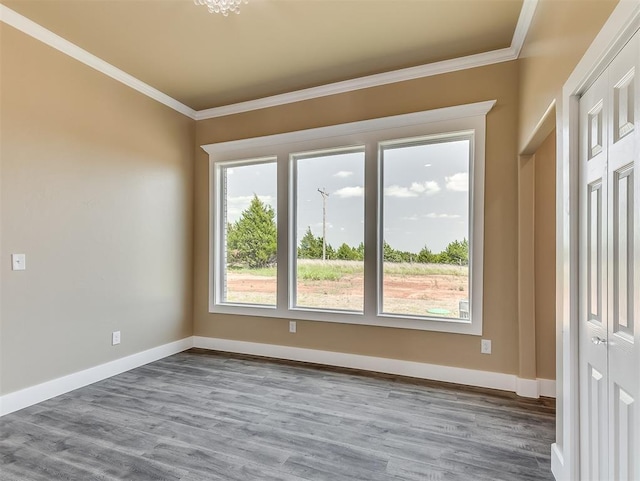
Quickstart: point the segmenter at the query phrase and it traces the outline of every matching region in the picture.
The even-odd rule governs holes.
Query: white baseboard
[[[537,379],[539,395],[543,397],[556,398],[556,381],[548,379],[541,379]]]
[[[220,351],[253,355],[371,371],[500,390],[516,392],[520,396],[534,398],[541,396],[555,397],[555,381],[546,379],[530,380],[521,379],[514,375],[393,359],[285,346],[194,336],[157,347],[27,388],[0,397],[0,417],[57,396],[194,347]]]
[[[554,477],[556,481],[564,481],[566,478],[564,474],[564,459],[563,455],[558,446],[556,442],[551,445],[551,470]]]
[[[514,375],[508,374],[400,360],[303,348],[205,337],[194,336],[194,347],[212,350],[259,356],[365,370],[411,377],[514,392],[523,397],[537,398],[541,395],[555,398],[555,381],[547,380],[523,380]]]
[[[193,338],[189,337],[184,339],[163,345],[81,371],[1,396],[0,397],[0,417],[57,396],[155,361],[191,348],[193,344]]]

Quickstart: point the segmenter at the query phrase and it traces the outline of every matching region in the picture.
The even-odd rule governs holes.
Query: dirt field
[[[410,269],[398,264],[385,264],[385,272],[383,286],[383,312],[397,314],[423,315],[460,318],[459,309],[460,300],[468,299],[468,276],[466,267],[412,264]],[[364,277],[361,272],[343,275],[337,280],[298,280],[298,306],[355,310],[363,310],[363,287]],[[276,304],[276,276],[254,275],[246,271],[239,272],[229,271],[227,278],[227,301],[247,303]]]

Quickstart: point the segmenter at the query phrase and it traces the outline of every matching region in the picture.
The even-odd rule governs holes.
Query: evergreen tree
[[[300,242],[298,249],[298,258],[305,259],[322,259],[322,238],[314,236],[309,226],[306,232]],[[328,253],[329,246],[327,246],[327,251]]]
[[[344,242],[338,249],[336,253],[336,258],[342,260],[358,260],[358,254],[357,249],[351,247]]]
[[[422,263],[436,263],[438,259],[437,260],[437,255],[435,254],[425,245],[420,251],[417,256],[417,262]]]
[[[444,258],[444,262],[452,264],[467,265],[469,260],[469,248],[467,239],[463,239],[463,241],[454,241],[448,244],[444,252],[441,254]]]
[[[397,263],[402,262],[402,257],[400,253],[394,249],[385,241],[383,243],[383,261],[388,262],[395,262]]]
[[[267,266],[275,261],[277,249],[277,234],[275,218],[275,213],[272,207],[264,203],[255,194],[248,208],[242,212],[240,218],[234,223],[227,226],[227,262],[245,265],[251,268],[258,268]]]

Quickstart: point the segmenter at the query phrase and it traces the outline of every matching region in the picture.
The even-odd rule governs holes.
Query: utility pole
[[[318,188],[318,192],[321,194],[323,201],[323,233],[322,242],[323,240],[322,248],[323,246],[322,257],[323,261],[327,260],[326,259],[326,200],[329,195],[324,187],[323,189]]]

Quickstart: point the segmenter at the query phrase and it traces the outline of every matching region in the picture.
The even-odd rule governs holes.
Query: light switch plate
[[[24,254],[12,254],[12,270],[17,271],[22,270],[26,270],[26,255]]]

